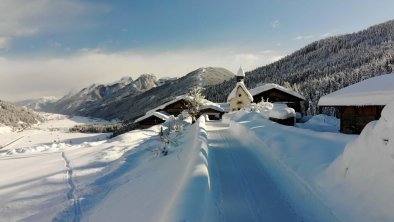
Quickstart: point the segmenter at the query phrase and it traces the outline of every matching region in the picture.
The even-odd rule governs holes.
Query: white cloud
[[[102,12],[108,10],[106,7],[98,4],[90,4],[85,1],[71,0],[1,0],[0,15],[0,32],[2,36],[11,39],[17,37],[22,37],[34,35],[39,33],[56,31],[61,32],[72,29],[76,27],[82,27],[87,20],[79,20],[83,16],[90,15],[93,13]]]
[[[8,37],[0,37],[0,49],[6,49],[6,50],[10,48],[11,44],[11,39]]]
[[[279,26],[280,25],[280,21],[278,20],[276,20],[271,23],[272,28],[275,28]]]
[[[297,40],[310,39],[315,37],[315,35],[300,35],[296,37],[295,36],[295,40]]]
[[[222,49],[215,49],[185,50],[158,52],[156,53],[141,53],[128,51],[115,53],[105,53],[100,50],[86,50],[70,57],[56,58],[14,59],[0,58],[0,95],[7,100],[18,100],[50,95],[59,96],[63,95],[72,89],[80,89],[94,83],[105,83],[112,82],[126,75],[129,75],[135,78],[144,73],[153,73],[159,76],[182,76],[195,69],[205,66],[224,67],[235,73],[240,64],[246,70],[250,70],[275,61],[283,56],[274,52],[269,53],[247,52],[220,48]]]

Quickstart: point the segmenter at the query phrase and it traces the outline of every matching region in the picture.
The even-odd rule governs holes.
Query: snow
[[[189,97],[186,95],[180,95],[182,96],[177,96],[173,99],[172,100],[165,103],[146,112],[146,114],[148,114],[153,113],[157,111],[162,110],[169,105],[170,105],[177,102],[183,100],[185,100]]]
[[[296,97],[302,100],[306,100],[304,99],[306,98],[298,93],[286,88],[276,84],[270,83],[268,83],[257,87],[250,90],[250,93],[254,96],[263,92],[273,89],[277,89],[291,95]]]
[[[166,107],[170,105],[179,101],[184,100],[190,99],[190,97],[186,95],[182,95],[176,97],[172,100],[161,105],[150,110],[145,113],[147,114],[135,120],[134,122],[138,122],[151,116],[155,114],[153,113],[157,113],[157,111],[162,110]],[[203,98],[203,103],[201,107],[201,109],[204,109],[211,108],[215,110],[222,111],[224,111],[222,107],[221,109],[221,106],[208,100],[204,99]],[[156,116],[159,118],[163,118],[161,119],[166,120],[162,114],[161,116]],[[160,113],[164,113],[165,115],[165,111]],[[156,114],[159,115],[161,114]]]
[[[0,181],[0,220],[9,221],[50,221],[54,220],[67,221],[174,221],[187,220],[206,221],[206,218],[212,218],[214,206],[209,195],[210,185],[208,173],[208,148],[203,118],[180,134],[179,139],[170,144],[168,156],[160,156],[160,148],[165,144],[159,140],[160,125],[144,130],[136,130],[108,140],[108,134],[82,134],[66,132],[67,126],[93,121],[80,117],[71,119],[65,116],[48,114],[49,121],[33,130],[16,133],[16,137],[23,137],[12,145],[1,150],[0,163],[0,173],[3,177]],[[56,135],[54,142],[51,133]]]
[[[5,126],[1,124],[0,125],[0,135],[3,134],[12,132],[12,128],[11,127]]]
[[[203,99],[203,103],[200,109],[201,110],[207,109],[211,109],[216,110],[220,112],[224,112],[224,109],[218,104],[205,99]]]
[[[318,114],[320,115],[313,116],[307,121],[304,123],[298,123],[297,126],[301,128],[310,129],[317,131],[335,132],[339,132],[340,126],[340,121],[337,117],[330,116],[323,114]]]
[[[245,77],[245,75],[244,71],[240,65],[239,71],[238,69],[237,74],[236,76]]]
[[[146,113],[147,114],[135,120],[134,123],[136,123],[146,119],[152,116],[156,116],[156,117],[161,119],[165,121],[166,120],[170,117],[170,114],[169,114],[164,111],[160,111],[160,112],[155,111],[151,113],[150,112]]]
[[[342,152],[347,143],[356,137],[353,135],[346,135],[338,133],[320,132],[277,124],[262,117],[259,113],[242,111],[233,114],[229,121],[232,133],[244,146],[258,158],[263,165],[278,188],[297,214],[302,217],[304,221],[341,221],[337,214],[337,206],[326,203],[325,195],[330,194],[321,191],[316,179]],[[347,221],[358,221],[356,220],[344,220]]]
[[[236,85],[229,95],[227,99],[227,101],[228,103],[231,99],[236,98],[237,95],[236,95],[238,87],[241,87],[245,92],[250,100],[253,101],[253,97],[247,89],[243,82],[244,81],[240,81],[239,83],[238,81]]]
[[[394,221],[394,202],[393,204],[394,194],[393,190],[394,184],[394,118],[392,114],[394,113],[394,100],[385,107],[379,120],[368,124],[357,139],[347,145],[342,155],[338,157],[320,177],[320,187],[328,194],[326,197],[333,205],[337,205],[340,213],[345,221]]]
[[[390,101],[394,99],[394,73],[371,78],[349,86],[320,98],[318,105],[321,106],[355,106],[378,105],[386,105]]]
[[[295,118],[295,112],[293,108],[290,108],[286,106],[288,105],[281,103],[274,103],[273,106],[272,110],[269,112],[269,116],[270,118],[281,119]]]
[[[67,129],[76,124],[99,122],[88,118],[46,114],[47,121],[29,130],[0,134],[0,144],[9,144],[0,150],[0,220],[9,221],[204,221],[301,221],[309,222],[362,221],[393,221],[394,151],[394,117],[394,101],[386,106],[379,121],[370,123],[359,136],[280,125],[267,119],[271,111],[287,109],[283,104],[267,103],[257,103],[258,112],[244,110],[225,114],[222,121],[205,121],[202,117],[193,125],[184,122],[170,142],[168,155],[162,155],[161,150],[165,145],[159,138],[160,125],[143,130],[135,130],[111,139],[105,134],[89,134],[69,133]],[[322,115],[311,118],[305,125],[330,126],[336,125],[338,120]],[[165,130],[174,124],[175,118],[171,116],[163,126]]]
[[[126,172],[121,177],[125,182],[112,192],[102,201],[83,217],[81,221],[215,221],[212,210],[214,207],[211,199],[209,195],[210,191],[210,180],[207,166],[208,151],[206,135],[203,118],[199,118],[198,124],[194,124],[185,131],[183,136],[178,145],[174,145],[167,156],[154,159],[146,157],[132,160],[140,162]]]
[[[230,104],[228,103],[217,103],[219,107],[221,107],[222,108],[224,112],[229,112],[230,106]]]

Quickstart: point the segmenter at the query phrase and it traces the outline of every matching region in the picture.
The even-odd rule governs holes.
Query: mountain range
[[[71,92],[60,99],[56,101],[50,101],[43,99],[32,101],[33,100],[19,102],[18,105],[25,106],[36,110],[71,115],[76,115],[97,117],[107,119],[132,120],[140,116],[145,114],[145,112],[173,99],[175,97],[187,93],[191,88],[197,84],[204,84],[205,86],[217,84],[230,79],[234,77],[234,74],[226,69],[213,67],[205,67],[193,71],[180,78],[168,78],[158,79],[152,74],[144,74],[134,80],[130,77],[124,77],[120,80],[109,84],[94,84],[77,92]]]
[[[267,83],[275,83],[287,86],[304,95],[307,100],[303,107],[304,113],[312,115],[318,113],[317,103],[320,97],[327,94],[370,77],[392,72],[394,63],[394,19],[355,33],[330,37],[316,41],[289,55],[276,62],[258,68],[246,73],[245,83],[249,89]],[[153,74],[145,74],[134,80],[130,77],[124,77],[120,80],[110,84],[94,84],[77,92],[70,93],[57,101],[41,100],[29,103],[25,101],[24,105],[37,110],[73,115],[91,116],[108,119],[132,120],[142,115],[147,111],[172,99],[176,96],[184,94],[197,84],[204,84],[207,99],[216,102],[225,102],[228,95],[235,85],[235,79],[233,73],[223,68],[206,67],[195,70],[180,78],[157,79]]]

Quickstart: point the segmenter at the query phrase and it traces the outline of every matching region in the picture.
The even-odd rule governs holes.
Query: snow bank
[[[211,190],[209,173],[208,168],[208,158],[209,154],[208,149],[208,144],[207,133],[205,129],[205,119],[200,117],[194,133],[194,137],[189,138],[188,144],[190,144],[194,154],[191,158],[183,173],[183,177],[184,185],[173,201],[170,212],[164,221],[193,221],[197,222],[202,221],[217,221],[215,214],[214,202],[211,195],[210,190]]]
[[[287,107],[287,105],[282,103],[274,103],[273,106],[272,110],[269,113],[269,118],[282,119],[295,118],[295,110],[292,108]]]
[[[342,155],[337,158],[321,176],[320,184],[323,190],[327,193],[327,197],[332,201],[333,205],[337,205],[341,214],[346,221],[386,221],[394,221],[394,170],[394,100],[385,107],[379,120],[368,124],[357,139],[347,145]]]
[[[305,123],[298,123],[297,126],[301,128],[310,129],[315,131],[330,132],[339,132],[340,126],[340,121],[337,117],[330,116],[323,114],[318,114],[320,115],[313,116],[308,119]]]
[[[128,155],[126,152],[123,162],[119,167],[123,170],[118,170],[92,184],[104,190],[99,192],[101,197],[97,199],[94,195],[84,202],[93,204],[87,213],[82,217],[82,221],[178,221],[217,221],[211,212],[214,208],[210,196],[210,181],[208,169],[208,159],[207,136],[204,127],[204,119],[200,118],[197,123],[185,128],[176,142],[170,144],[168,155],[154,158],[152,153],[140,152]],[[143,144],[139,146],[147,146]]]

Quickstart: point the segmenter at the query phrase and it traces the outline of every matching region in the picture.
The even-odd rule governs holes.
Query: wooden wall
[[[381,112],[384,106],[342,106],[343,107],[338,107],[340,115],[340,131],[347,134],[357,134],[361,133],[362,129],[370,122],[379,119],[381,115]]]
[[[155,116],[151,116],[147,118],[138,122],[138,126],[137,128],[141,129],[145,129],[165,122],[165,121]]]
[[[206,114],[210,117],[208,118],[212,120],[217,120],[221,119],[223,114],[225,113],[223,112],[209,108],[208,109],[204,109],[200,111],[199,116]]]
[[[182,111],[187,109],[186,104],[187,104],[185,100],[180,100],[165,107],[163,110],[164,111],[172,115],[177,116],[182,112]]]
[[[262,97],[266,101],[268,97],[268,101],[272,103],[277,102],[286,102],[288,106],[288,107],[292,108],[297,112],[302,113],[301,107],[301,103],[303,100],[290,94],[289,94],[277,89],[273,89],[269,90],[253,96],[255,104],[256,103],[258,103],[262,101]]]

